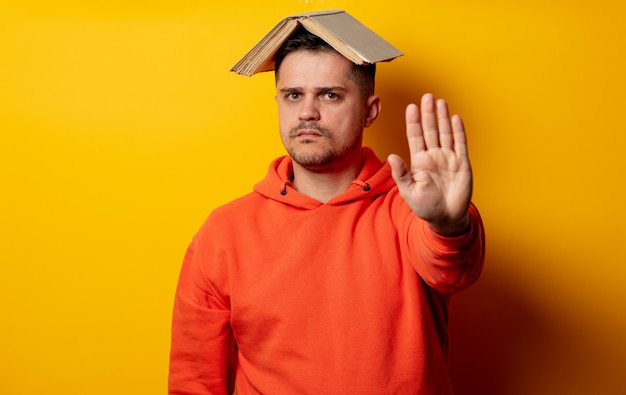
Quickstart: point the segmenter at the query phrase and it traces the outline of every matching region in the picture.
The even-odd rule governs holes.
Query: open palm
[[[427,221],[435,231],[445,235],[454,235],[465,231],[469,224],[468,210],[472,193],[472,172],[469,160],[464,126],[459,116],[449,116],[447,104],[444,100],[435,100],[431,94],[425,94],[422,98],[420,107],[414,104],[408,105],[406,111],[406,130],[410,155],[410,168],[398,155],[390,154],[388,161],[392,169],[392,174],[398,186],[400,194],[416,215]]]

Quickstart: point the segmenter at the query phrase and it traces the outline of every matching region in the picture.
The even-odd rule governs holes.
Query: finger
[[[467,142],[466,134],[463,122],[459,115],[454,115],[451,121],[454,143],[454,149],[457,154],[464,157],[468,157],[468,153]]]
[[[439,132],[439,141],[441,148],[449,149],[453,149],[453,141],[452,128],[447,104],[444,99],[440,99],[436,101],[437,115],[438,124]]]
[[[409,104],[406,109],[405,117],[406,121],[406,133],[409,147],[410,155],[424,150],[425,146],[421,124],[420,125],[419,108],[414,104]]]
[[[439,134],[437,126],[435,111],[435,104],[433,94],[428,93],[423,95],[421,103],[421,123],[423,131],[425,144],[426,144],[426,149],[439,148]]]
[[[402,188],[411,184],[412,180],[410,173],[403,159],[399,156],[395,154],[390,154],[387,159],[392,171],[392,176],[401,191]]]

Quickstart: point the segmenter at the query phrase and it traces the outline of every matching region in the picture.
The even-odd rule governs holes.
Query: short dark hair
[[[304,51],[321,52],[331,51],[339,53],[326,42],[301,26],[279,48],[275,56],[275,79],[278,81],[280,69],[282,63],[287,55],[293,52],[304,50]],[[353,62],[350,76],[360,88],[361,94],[365,99],[374,94],[375,82],[376,64],[358,65]]]

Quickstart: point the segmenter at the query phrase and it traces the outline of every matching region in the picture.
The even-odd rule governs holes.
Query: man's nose
[[[320,116],[317,100],[314,96],[307,96],[301,103],[300,112],[299,116],[300,120],[306,121],[319,120]]]

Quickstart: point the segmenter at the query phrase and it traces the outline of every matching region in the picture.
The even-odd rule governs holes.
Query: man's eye
[[[326,92],[324,95],[325,98],[329,100],[337,100],[339,97],[339,95],[333,92]]]
[[[291,92],[293,93],[287,93],[286,98],[289,100],[296,100],[300,98],[302,96],[298,93]]]

